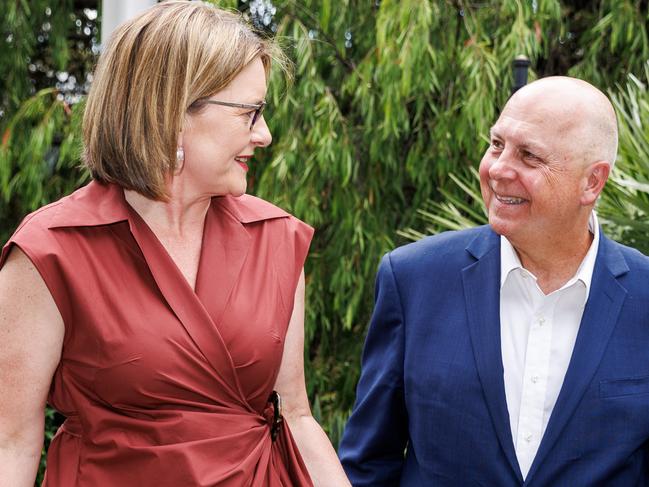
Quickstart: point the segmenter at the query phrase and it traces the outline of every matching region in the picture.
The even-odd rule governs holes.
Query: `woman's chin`
[[[245,194],[247,189],[247,184],[241,187],[237,188],[234,188],[228,193],[232,196],[237,197],[241,196]]]

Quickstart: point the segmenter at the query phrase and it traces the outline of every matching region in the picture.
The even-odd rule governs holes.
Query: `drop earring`
[[[175,173],[177,174],[181,172],[183,168],[184,165],[184,161],[185,157],[184,150],[182,147],[177,147]]]

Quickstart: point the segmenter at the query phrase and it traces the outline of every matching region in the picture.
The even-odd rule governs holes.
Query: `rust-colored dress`
[[[67,417],[50,446],[44,487],[191,487],[195,486],[260,487],[312,486],[311,481],[285,421],[275,441],[270,438],[272,411],[267,402],[278,373],[297,283],[313,232],[311,228],[273,205],[251,196],[214,198],[206,217],[200,263],[195,293],[151,230],[125,200],[121,187],[93,182],[78,191],[27,216],[5,247],[0,260],[1,268],[12,245],[20,247],[39,270],[65,321],[65,335],[61,361],[54,375],[48,402]]]

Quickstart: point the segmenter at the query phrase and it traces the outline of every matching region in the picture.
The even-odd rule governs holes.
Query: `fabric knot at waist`
[[[263,414],[270,428],[271,438],[274,443],[280,430],[283,419],[282,414],[282,409],[281,396],[276,391],[272,391],[269,397],[265,408]]]

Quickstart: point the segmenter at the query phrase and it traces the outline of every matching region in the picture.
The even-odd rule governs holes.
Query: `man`
[[[480,164],[481,191],[489,216],[489,226],[464,231],[443,233],[393,251],[383,258],[377,276],[376,305],[366,342],[356,404],[339,448],[344,467],[354,486],[545,486],[584,486],[629,487],[649,484],[649,258],[601,235],[593,208],[616,158],[617,130],[614,111],[606,96],[589,84],[572,78],[554,77],[536,81],[517,92],[509,101],[490,133],[490,144]]]

